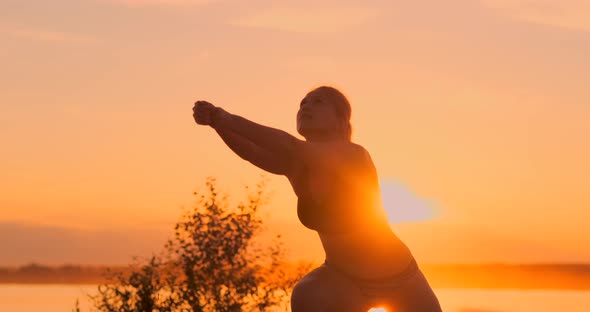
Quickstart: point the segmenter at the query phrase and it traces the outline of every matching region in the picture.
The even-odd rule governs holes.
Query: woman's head
[[[346,97],[338,90],[332,87],[325,86],[321,86],[310,91],[301,102],[299,110],[297,114],[297,131],[308,140],[350,140],[352,131],[350,122],[351,112],[351,107]]]

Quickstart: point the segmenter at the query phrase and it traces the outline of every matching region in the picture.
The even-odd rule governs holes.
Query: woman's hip
[[[441,308],[433,291],[415,261],[414,259],[409,266],[401,273],[391,277],[376,279],[364,279],[356,277],[339,269],[327,262],[309,273],[296,285],[292,298],[293,312],[304,311],[366,311],[371,307],[385,306],[388,311],[440,312]],[[305,309],[296,307],[307,307]]]

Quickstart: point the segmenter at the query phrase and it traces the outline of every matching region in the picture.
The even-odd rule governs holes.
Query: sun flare
[[[390,223],[417,222],[431,220],[437,216],[437,208],[435,202],[427,198],[423,198],[416,194],[409,188],[401,183],[390,179],[381,179],[380,188],[381,188],[382,202],[387,214]]]

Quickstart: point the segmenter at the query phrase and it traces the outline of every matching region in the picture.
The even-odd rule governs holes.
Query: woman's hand
[[[232,117],[232,115],[224,110],[220,107],[215,106],[209,102],[203,101],[196,101],[193,110],[193,116],[197,124],[204,125],[208,125],[215,128],[219,125],[227,121],[229,122]]]
[[[217,107],[210,103],[205,101],[196,101],[193,110],[193,116],[197,124],[202,125],[212,125],[214,117],[215,111]]]

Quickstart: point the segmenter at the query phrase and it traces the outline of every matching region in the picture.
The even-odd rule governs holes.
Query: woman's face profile
[[[335,105],[329,97],[319,91],[313,91],[308,93],[301,102],[299,110],[297,114],[297,132],[307,139],[315,137],[324,137],[331,136],[335,132],[340,131],[341,123],[342,123],[336,112]]]

